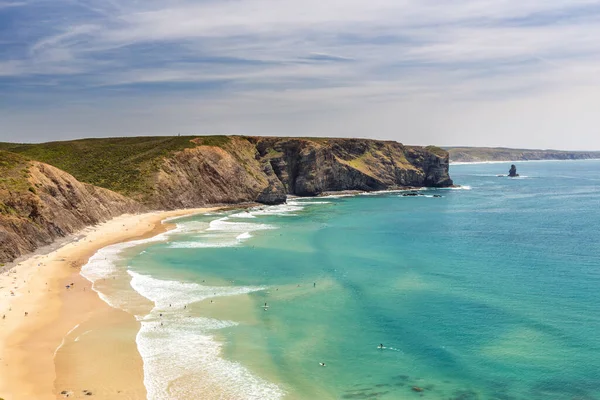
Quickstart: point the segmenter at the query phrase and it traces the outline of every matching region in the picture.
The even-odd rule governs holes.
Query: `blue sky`
[[[575,149],[600,148],[600,115],[597,111],[600,95],[600,1],[518,0],[305,0],[301,1],[267,0],[133,1],[119,0],[0,0],[0,141],[35,141],[107,136],[190,134],[249,134],[305,136],[353,136],[392,139],[411,144],[474,145]]]

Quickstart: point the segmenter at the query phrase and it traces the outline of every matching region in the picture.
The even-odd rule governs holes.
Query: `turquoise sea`
[[[203,215],[176,220],[177,230],[154,239],[102,249],[82,271],[107,302],[135,314],[142,324],[137,340],[143,360],[149,399],[489,399],[600,399],[600,161],[517,162],[520,178],[497,177],[508,172],[510,163],[451,165],[451,177],[463,188],[419,191],[423,196],[405,197],[401,191],[342,197],[290,199],[287,205]]]

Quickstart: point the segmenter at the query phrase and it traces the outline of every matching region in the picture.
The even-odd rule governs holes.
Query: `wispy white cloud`
[[[4,1],[0,1],[0,10],[8,8],[19,7],[24,6],[28,3],[22,2],[16,2]]]
[[[600,85],[600,3],[596,0],[452,0],[307,0],[300,2],[269,0],[144,1],[112,0],[106,2],[57,0],[60,12],[39,11],[37,3],[18,3],[29,12],[10,19],[14,38],[0,55],[0,85],[5,89],[1,99],[22,99],[23,112],[36,113],[25,99],[36,96],[36,104],[62,97],[68,104],[95,102],[95,112],[114,110],[115,96],[129,98],[119,115],[131,109],[135,99],[153,98],[154,119],[170,115],[168,104],[195,104],[194,118],[176,112],[177,116],[192,122],[201,112],[209,130],[219,127],[240,128],[239,133],[268,131],[296,118],[317,123],[336,132],[347,132],[321,114],[327,109],[338,118],[360,116],[383,133],[395,119],[381,116],[383,109],[406,116],[411,126],[429,126],[419,132],[435,128],[427,112],[452,102],[463,107],[459,117],[442,112],[435,113],[448,121],[472,119],[471,109],[481,109],[482,105],[517,112],[508,104],[529,104],[526,99],[538,99],[531,106],[547,107],[547,99],[558,101],[560,93],[572,93]],[[578,103],[589,100],[589,95],[569,98]],[[39,21],[40,28],[32,33],[29,27]],[[0,19],[5,3],[0,2]],[[49,81],[56,92],[47,90]],[[230,120],[234,109],[237,121]],[[416,104],[424,109],[415,113]],[[160,133],[157,123],[152,132]],[[468,134],[477,135],[472,126]],[[63,119],[73,114],[66,110]],[[248,112],[237,112],[239,106]]]

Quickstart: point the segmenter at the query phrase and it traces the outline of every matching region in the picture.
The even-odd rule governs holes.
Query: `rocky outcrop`
[[[102,222],[124,213],[133,213],[145,210],[190,208],[213,204],[237,204],[249,202],[276,204],[285,202],[287,195],[314,196],[326,192],[348,190],[370,191],[411,187],[441,187],[453,185],[448,173],[449,162],[448,153],[441,149],[433,147],[426,148],[405,146],[395,142],[360,139],[312,139],[290,138],[231,137],[210,142],[199,138],[192,141],[194,145],[145,162],[142,190],[134,193],[133,199],[103,188],[80,182],[68,173],[47,164],[29,160],[17,154],[6,152],[0,159],[0,171],[5,175],[12,174],[10,179],[0,180],[0,263],[8,261],[85,227]],[[145,154],[136,154],[133,148],[127,159],[129,169],[133,160]],[[77,166],[77,157],[87,157],[83,153],[71,152],[69,158]],[[110,165],[113,171],[119,172],[119,165]],[[117,176],[129,178],[128,172]],[[89,161],[92,166],[103,164]]]
[[[136,213],[146,208],[132,200],[111,191],[80,182],[67,173],[49,165],[37,162],[32,162],[27,165],[29,188],[26,192],[2,190],[0,197],[2,201],[2,213],[0,213],[0,263],[8,262],[41,246],[49,244],[56,239],[78,231],[88,226],[102,222],[125,213]]]
[[[399,143],[360,139],[333,139],[319,140],[268,138],[253,138],[261,158],[267,158],[275,173],[284,186],[287,193],[302,196],[312,196],[330,191],[353,190],[371,191],[413,186],[450,186],[452,182],[448,175],[448,157],[446,152],[439,156],[422,148],[407,147]]]
[[[235,137],[223,147],[203,146],[182,151],[164,161],[153,183],[154,191],[148,202],[154,207],[169,208],[191,207],[204,204],[254,202],[273,204],[285,202],[286,195],[313,196],[326,192],[348,190],[370,191],[408,187],[441,187],[453,185],[448,173],[448,154],[440,149],[433,151],[425,148],[405,146],[399,143],[361,139],[318,139]]]

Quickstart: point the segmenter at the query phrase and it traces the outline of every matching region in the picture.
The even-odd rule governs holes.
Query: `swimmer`
[[[318,364],[323,367],[327,366],[326,365],[325,363],[321,362]]]

